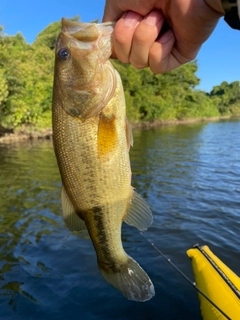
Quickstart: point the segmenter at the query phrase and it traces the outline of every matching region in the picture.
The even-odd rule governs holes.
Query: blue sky
[[[13,35],[20,31],[24,36],[27,42],[33,42],[38,33],[44,29],[50,23],[59,20],[63,17],[72,17],[78,14],[83,22],[88,22],[97,19],[101,20],[103,13],[105,0],[80,0],[76,1],[72,0],[59,1],[53,0],[37,0],[33,1],[27,0],[23,0],[19,1],[1,0],[0,5],[0,25],[3,25],[7,34]],[[202,47],[197,57],[199,68],[197,75],[201,80],[199,88],[206,91],[210,91],[214,85],[218,85],[225,80],[229,82],[240,80],[240,31],[233,30],[221,19],[217,27],[212,35]]]

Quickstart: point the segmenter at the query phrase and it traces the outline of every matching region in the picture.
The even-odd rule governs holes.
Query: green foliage
[[[16,36],[6,36],[1,33],[0,40],[0,106],[0,125],[6,127],[13,128],[22,124],[33,124],[37,122],[39,117],[42,117],[45,111],[51,110],[51,102],[53,75],[53,65],[54,53],[46,46],[42,46],[37,48],[26,43],[22,35],[18,33]]]
[[[228,82],[224,81],[218,86],[214,86],[213,89],[210,93],[210,97],[211,99],[217,107],[221,115],[238,114],[240,114],[240,82],[238,81],[233,82],[229,84]]]
[[[117,61],[113,61],[113,65],[117,69],[121,76],[125,93],[128,116],[132,121],[142,121],[165,120],[210,117],[219,115],[218,111],[213,102],[204,91],[195,90],[195,86],[199,84],[200,79],[196,77],[197,65],[196,61],[182,66],[170,72],[158,75],[153,74],[149,69],[136,70],[131,65],[124,65]]]
[[[209,94],[195,89],[201,80],[196,76],[197,68],[196,60],[168,73],[157,75],[153,74],[149,69],[136,70],[130,65],[125,65],[115,60],[113,64],[121,76],[125,93],[128,117],[133,122],[195,118],[210,117],[222,115],[240,114],[240,93],[238,81],[229,84],[225,81],[219,86],[215,86]],[[61,26],[61,22],[54,22],[41,31],[32,45],[27,43],[21,33],[11,36],[5,35],[2,27],[0,25],[0,125],[9,128],[14,128],[24,125],[42,128],[51,126],[51,105],[54,59],[54,48]],[[80,17],[75,17],[71,20],[78,20]]]
[[[35,41],[34,40],[33,46],[39,47],[44,46],[48,47],[49,49],[54,50],[57,38],[60,32],[61,28],[61,22],[59,21],[51,24],[38,34]]]
[[[4,69],[0,69],[0,108],[2,108],[3,107],[5,102],[6,102],[9,92],[8,91],[8,84],[4,74]]]
[[[52,23],[48,26],[42,31],[40,32],[36,38],[35,43],[34,41],[33,46],[39,47],[42,46],[47,46],[49,49],[54,50],[57,38],[60,32],[61,28],[61,21],[57,21],[57,22]],[[76,16],[73,18],[69,20],[77,21],[79,20],[79,16]]]

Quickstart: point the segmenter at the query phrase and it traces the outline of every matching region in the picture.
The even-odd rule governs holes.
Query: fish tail
[[[155,295],[155,291],[152,282],[148,276],[145,272],[135,260],[128,256],[127,262],[119,267],[117,271],[112,272],[108,270],[108,272],[99,266],[103,276],[107,282],[108,282],[122,293],[127,299],[142,302],[149,300]]]

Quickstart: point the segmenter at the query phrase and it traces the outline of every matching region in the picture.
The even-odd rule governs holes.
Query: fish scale
[[[84,24],[63,19],[63,30],[57,39],[53,96],[53,138],[54,148],[63,184],[62,195],[62,203],[63,217],[70,230],[80,231],[86,228],[93,243],[97,256],[99,269],[106,280],[121,292],[129,299],[139,301],[149,300],[154,294],[154,287],[148,276],[135,260],[129,257],[123,248],[121,238],[121,229],[123,221],[144,231],[152,222],[151,210],[147,204],[133,189],[131,185],[131,172],[129,156],[129,148],[132,143],[131,129],[127,120],[124,93],[119,75],[108,60],[111,54],[111,34],[113,27],[112,23],[104,24]]]

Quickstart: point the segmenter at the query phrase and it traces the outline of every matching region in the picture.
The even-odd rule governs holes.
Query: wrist
[[[226,0],[227,1],[223,0],[224,1],[218,0],[204,0],[204,1],[208,6],[209,7],[223,16],[224,14],[225,16],[225,11],[224,9],[223,2],[229,2]]]
[[[222,1],[222,6],[225,12],[226,13],[231,12],[229,11],[233,10],[233,8],[237,8],[238,6],[239,1],[237,0],[222,0],[221,3]]]
[[[240,30],[240,0],[222,0],[223,9],[225,10],[225,14],[224,19],[231,28]]]

